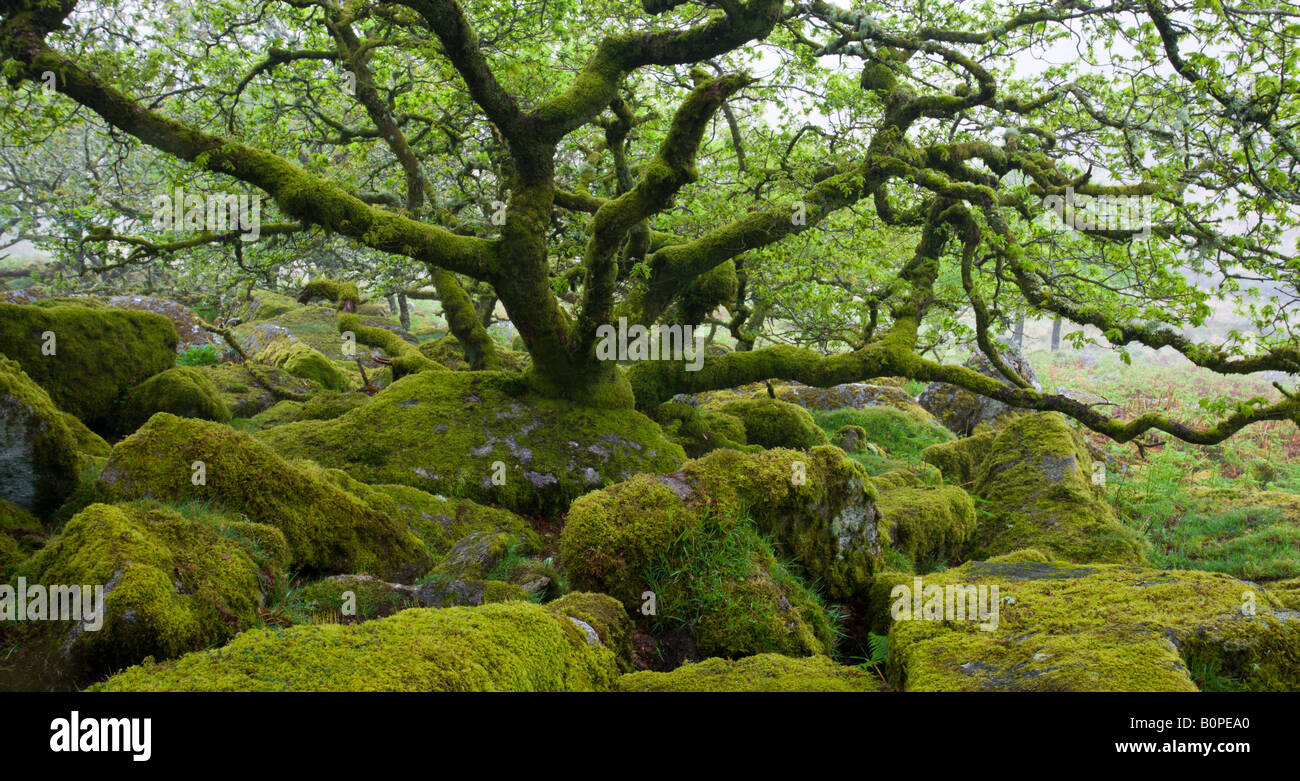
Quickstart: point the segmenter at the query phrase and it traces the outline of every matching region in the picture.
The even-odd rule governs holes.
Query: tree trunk
[[[400,323],[403,329],[409,331],[411,322],[410,319],[410,311],[407,297],[405,291],[399,291],[397,295],[397,300]]]
[[[1058,314],[1053,321],[1051,337],[1051,345],[1050,349],[1054,352],[1059,350],[1060,346],[1062,323],[1062,317]]]

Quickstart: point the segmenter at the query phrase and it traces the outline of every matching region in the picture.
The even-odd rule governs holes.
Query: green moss
[[[320,384],[294,376],[278,368],[256,363],[223,363],[193,368],[203,373],[214,383],[225,404],[235,418],[250,418],[275,404],[280,399],[303,399],[321,390]]]
[[[706,405],[706,411],[720,412],[737,417],[744,423],[746,442],[768,448],[807,449],[829,443],[825,433],[818,427],[809,413],[799,406],[774,399],[755,398],[716,402]]]
[[[770,651],[795,656],[831,653],[835,642],[833,623],[820,599],[776,558],[771,542],[760,535],[751,520],[732,524],[718,523],[714,517],[705,517],[654,562],[648,572],[647,589],[657,595],[660,626],[683,622],[689,627],[696,650],[703,655],[735,657]]]
[[[129,388],[174,365],[177,336],[171,321],[161,315],[144,311],[63,306],[40,307],[0,304],[0,351],[20,364],[29,377],[46,390],[58,408],[75,415],[96,431],[111,431],[117,402]],[[53,335],[54,355],[42,354],[47,332]]]
[[[139,666],[125,671],[91,689],[101,691],[587,691],[610,689],[620,672],[615,652],[601,643],[591,643],[585,631],[560,610],[521,601],[470,607],[407,610],[391,617],[354,626],[298,626],[287,629],[247,631],[224,648],[186,656],[174,662]]]
[[[957,563],[964,547],[977,525],[974,501],[966,492],[956,486],[926,486],[922,487],[897,487],[879,492],[877,502],[882,518],[882,525],[889,530],[893,543],[920,570],[932,569],[936,565]]]
[[[6,571],[23,561],[37,546],[35,542],[44,539],[44,534],[39,519],[10,502],[0,498],[0,576],[4,575]]]
[[[1077,565],[1026,561],[978,562],[922,578],[924,586],[981,585],[999,586],[997,628],[983,632],[974,620],[897,620],[890,627],[889,678],[899,689],[924,691],[951,690],[1196,691],[1198,671],[1211,662],[1227,676],[1237,675],[1243,688],[1300,688],[1300,622],[1257,586],[1216,573],[1156,570],[1130,565]],[[869,600],[886,617],[894,601],[889,592],[894,585],[914,585],[910,577],[890,576],[873,584]],[[1255,615],[1244,615],[1243,606],[1254,603]]]
[[[287,538],[295,567],[309,572],[330,573],[366,572],[394,579],[412,579],[428,565],[428,553],[408,527],[333,484],[321,471],[306,464],[290,465],[252,437],[222,425],[159,413],[132,435],[117,444],[96,485],[106,497],[131,499],[146,496],[167,501],[204,500],[281,529]],[[202,462],[204,483],[195,485],[197,462]]]
[[[457,371],[469,371],[471,367],[465,358],[464,349],[454,335],[446,335],[441,338],[420,343],[418,349],[423,356],[447,368]],[[522,351],[508,350],[497,347],[495,353],[502,370],[522,372],[528,368],[530,361],[528,354]]]
[[[602,591],[616,597],[630,609],[639,606],[649,570],[656,560],[699,520],[698,513],[686,505],[669,485],[650,475],[637,475],[630,480],[581,497],[571,505],[561,536],[560,559],[577,587]]]
[[[283,369],[293,375],[316,382],[327,389],[339,391],[347,389],[349,382],[348,376],[325,355],[302,342],[287,338],[281,338],[270,343],[255,356],[258,361]]]
[[[994,563],[1007,563],[1030,562],[1045,563],[1053,561],[1053,557],[1047,553],[1035,548],[1026,548],[988,558],[988,561]]]
[[[541,550],[541,539],[526,520],[507,510],[484,506],[467,499],[439,497],[405,485],[390,484],[370,485],[351,483],[344,487],[360,496],[373,507],[401,520],[421,538],[430,552],[439,557],[444,556],[458,542],[475,533],[503,533],[517,542],[516,550],[525,553]]]
[[[868,442],[868,435],[866,430],[860,426],[851,424],[842,426],[834,432],[831,438],[831,443],[851,454],[862,452]]]
[[[617,681],[616,690],[626,692],[864,692],[880,690],[880,680],[872,674],[853,667],[842,666],[825,656],[793,658],[776,654],[763,654],[735,660],[713,658],[685,665],[667,673],[645,671],[624,675]]]
[[[249,297],[237,310],[237,316],[245,322],[275,318],[297,308],[298,304],[292,297],[260,289],[254,289],[249,292]]]
[[[719,450],[684,465],[681,473],[685,483],[721,510],[740,517],[751,515],[761,531],[773,537],[785,555],[797,562],[802,572],[832,599],[851,599],[868,581],[870,577],[883,563],[883,551],[889,542],[879,526],[880,515],[875,505],[876,491],[864,470],[836,447],[825,446],[804,453],[790,450],[770,450],[748,455],[729,450]]]
[[[66,423],[66,415],[58,410],[45,390],[31,380],[16,362],[0,355],[0,498],[12,502],[25,510],[42,515],[54,510],[76,486],[80,467],[76,438]]]
[[[307,303],[315,299],[325,299],[338,305],[341,309],[346,308],[353,310],[360,304],[361,298],[356,284],[351,282],[342,282],[321,278],[310,282],[300,291],[298,299],[300,303]]]
[[[328,467],[343,469],[362,482],[404,484],[441,495],[468,498],[531,514],[552,513],[587,491],[625,479],[638,472],[667,472],[677,467],[684,455],[679,447],[666,440],[658,426],[638,412],[581,406],[526,393],[516,375],[499,373],[434,371],[404,377],[373,397],[369,403],[334,420],[294,422],[257,433],[257,437],[286,457],[312,459]]]
[[[1108,501],[1091,483],[1092,462],[1081,437],[1058,412],[1016,417],[997,435],[978,471],[974,493],[982,499],[980,527],[972,538],[969,558],[984,558],[1028,547],[1038,548],[1064,560],[1078,562],[1104,561],[1137,563],[1144,561],[1145,539],[1118,522]]]
[[[341,393],[325,392],[314,395],[304,402],[284,400],[259,413],[251,419],[252,425],[255,429],[268,428],[285,423],[307,420],[331,420],[367,403],[371,399],[368,395],[355,391]]]
[[[678,402],[666,402],[656,410],[656,418],[662,427],[666,436],[684,449],[688,457],[697,458],[716,449],[725,448],[741,450],[757,450],[747,447],[744,421],[734,415],[712,410],[702,410],[695,406]]]
[[[119,419],[119,431],[126,433],[133,431],[158,412],[166,412],[182,417],[227,422],[231,421],[231,414],[217,388],[208,375],[194,367],[176,367],[156,374],[127,394]]]
[[[991,432],[982,432],[977,434],[944,443],[930,445],[920,453],[920,458],[939,469],[947,483],[964,486],[973,485],[980,467],[992,446],[996,435]]]
[[[94,458],[107,457],[112,448],[107,441],[91,430],[77,417],[69,413],[61,412],[61,417],[75,441],[77,449],[83,456]]]
[[[32,625],[30,631],[42,637],[75,681],[97,676],[150,657],[167,658],[221,643],[256,623],[261,597],[261,569],[227,518],[204,512],[185,515],[175,509],[149,502],[118,505],[93,504],[77,514],[55,538],[19,569],[28,582],[49,585],[104,585],[105,603],[103,626],[97,631],[81,631],[77,623],[55,622]]]

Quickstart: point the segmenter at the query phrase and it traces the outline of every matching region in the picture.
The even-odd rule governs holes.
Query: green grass
[[[1142,453],[1132,444],[1118,444],[1096,434],[1084,433],[1107,453],[1107,491],[1121,520],[1147,537],[1153,545],[1148,559],[1160,568],[1216,571],[1251,580],[1268,580],[1300,576],[1300,518],[1290,518],[1282,509],[1203,495],[1209,489],[1230,489],[1239,493],[1263,490],[1300,494],[1300,432],[1291,421],[1270,421],[1251,426],[1224,442],[1213,446],[1190,445],[1163,434],[1141,438],[1149,444]],[[1258,376],[1224,376],[1180,362],[1135,359],[1132,367],[1103,352],[1091,363],[1068,351],[1053,355],[1038,353],[1030,357],[1047,391],[1065,388],[1097,394],[1114,405],[1098,408],[1126,421],[1147,412],[1161,412],[1189,424],[1204,425],[1216,419],[1215,400],[1223,398],[1279,397],[1266,378]]]
[[[920,452],[931,445],[949,441],[955,436],[945,428],[916,418],[902,410],[884,406],[858,408],[846,408],[830,411],[811,411],[815,421],[831,438],[844,425],[860,425],[867,433],[867,440],[879,449],[879,454],[868,451],[848,455],[863,466],[869,474],[876,475],[902,467],[921,465]]]

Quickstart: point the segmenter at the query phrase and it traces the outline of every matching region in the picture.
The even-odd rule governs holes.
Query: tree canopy
[[[674,395],[778,378],[825,386],[889,375],[951,383],[1020,408],[1060,411],[1122,442],[1156,429],[1191,442],[1216,443],[1255,421],[1297,418],[1300,398],[1221,400],[1215,424],[1197,426],[1153,412],[1125,421],[1071,397],[1039,391],[1015,371],[999,338],[1019,317],[1047,315],[1097,329],[1111,346],[1171,347],[1195,364],[1224,374],[1298,373],[1296,255],[1300,8],[1289,2],[1166,0],[938,3],[927,0],[837,3],[778,0],[513,0],[167,2],[0,0],[0,54],[7,86],[0,94],[0,231],[52,250],[76,272],[99,279],[128,266],[151,266],[197,287],[242,279],[269,285],[321,272],[357,283],[371,296],[431,287],[474,367],[497,366],[486,316],[499,301],[533,359],[528,377],[536,390],[593,403],[653,407]],[[598,329],[621,318],[637,324],[690,324],[726,329],[738,349],[709,355],[699,372],[667,360],[622,367],[597,358]],[[265,196],[256,241],[233,231],[158,229],[152,203],[180,191]],[[1255,327],[1211,344],[1188,337],[1224,299]],[[937,343],[968,342],[988,357],[999,378],[933,358]],[[1106,218],[1113,207],[1140,216],[1137,222]]]

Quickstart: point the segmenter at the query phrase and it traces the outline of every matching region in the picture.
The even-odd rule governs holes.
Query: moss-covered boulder
[[[972,434],[980,424],[990,424],[1016,415],[1011,408],[999,401],[978,395],[958,386],[937,382],[926,387],[917,398],[917,403],[929,412],[951,431],[962,436]],[[1006,364],[1039,391],[1042,387],[1028,361],[1016,351],[1003,351],[1001,356]],[[982,352],[977,352],[965,362],[964,366],[1001,382],[1008,382]]]
[[[616,683],[616,690],[624,692],[857,692],[880,691],[881,680],[873,673],[838,664],[825,655],[795,658],[774,654],[761,654],[735,660],[712,658],[684,665],[670,672],[643,671],[624,675]]]
[[[112,431],[117,401],[132,387],[174,365],[177,336],[169,319],[151,312],[63,305],[46,307],[0,304],[0,352],[19,363],[31,379],[44,388],[59,409],[76,415],[92,429],[103,432]]]
[[[354,358],[359,357],[368,370],[378,366],[371,356],[371,349],[357,331],[364,329],[379,329],[389,332],[405,344],[414,345],[418,341],[402,328],[396,319],[354,314],[342,319],[334,304],[297,306],[268,318],[241,324],[233,328],[232,332],[247,353],[254,355],[282,337],[306,345],[332,361],[350,366],[354,364]],[[346,342],[342,332],[350,329],[357,337],[354,343]],[[395,357],[391,351],[380,350],[388,357]]]
[[[934,486],[924,485],[912,472],[901,472],[912,477],[910,484],[882,486],[882,480],[875,481],[878,490],[876,503],[882,518],[881,526],[888,531],[892,548],[902,553],[914,566],[927,570],[938,566],[958,563],[967,542],[977,527],[976,509],[972,497],[959,487],[946,485]]]
[[[688,463],[668,478],[679,492],[694,502],[703,497],[722,511],[753,518],[759,529],[776,540],[781,551],[795,562],[831,599],[848,599],[857,593],[883,561],[883,552],[890,542],[882,530],[876,490],[862,467],[850,459],[838,448],[825,446],[803,453],[790,450],[772,450],[748,455],[725,449]]]
[[[105,439],[89,429],[80,419],[69,413],[61,412],[61,416],[69,431],[72,435],[78,451],[83,457],[83,464],[87,457],[94,459],[107,457],[112,447]]]
[[[286,337],[272,341],[255,355],[256,361],[280,368],[298,377],[318,383],[328,390],[340,391],[349,388],[349,379],[347,374],[325,355],[306,344],[295,339]]]
[[[362,498],[372,507],[400,520],[418,536],[433,555],[441,560],[456,544],[475,534],[504,535],[510,540],[508,546],[513,554],[525,555],[542,549],[541,538],[527,520],[505,509],[484,506],[467,499],[438,496],[405,485],[393,484],[365,485],[338,470],[327,470],[327,476],[345,489]]]
[[[529,514],[546,514],[562,509],[576,496],[642,472],[670,472],[685,458],[680,447],[668,441],[655,423],[636,411],[585,407],[527,393],[515,374],[436,371],[405,376],[373,397],[370,402],[333,420],[290,422],[255,435],[285,457],[312,459],[323,465],[342,469],[363,482],[403,484],[445,496],[463,497]]]
[[[367,572],[390,580],[408,581],[427,569],[429,554],[410,528],[334,484],[310,464],[289,464],[251,436],[219,424],[159,413],[132,435],[116,445],[96,484],[97,492],[114,500],[150,497],[165,501],[206,501],[281,529],[288,541],[294,568],[322,574]]]
[[[857,409],[872,407],[887,407],[897,409],[929,424],[938,425],[938,421],[898,384],[873,383],[850,383],[823,388],[793,383],[783,384],[775,387],[776,398],[796,404],[810,410],[827,411],[846,408]]]
[[[192,367],[207,376],[215,385],[223,401],[235,418],[251,418],[282,400],[305,400],[322,391],[322,386],[318,383],[295,376],[282,369],[258,363],[221,363]]]
[[[177,334],[177,349],[182,351],[189,348],[206,345],[217,345],[221,342],[219,336],[208,331],[202,326],[200,318],[188,307],[178,302],[156,296],[125,295],[109,298],[106,303],[109,307],[153,312],[163,316],[171,321]]]
[[[849,453],[858,453],[863,451],[868,443],[867,431],[861,426],[850,424],[838,428],[831,439],[832,443]]]
[[[923,460],[939,469],[945,481],[950,484],[968,486],[973,485],[978,475],[979,469],[992,446],[996,434],[990,431],[983,431],[967,437],[932,445],[921,451],[920,455]]]
[[[744,423],[745,442],[767,448],[807,449],[828,443],[826,435],[806,410],[797,405],[775,399],[761,398],[751,398],[712,402],[706,405],[704,411],[721,412],[738,418]]]
[[[1133,565],[1084,565],[1026,561],[972,562],[959,568],[918,578],[907,575],[881,576],[871,589],[871,603],[878,611],[877,631],[889,632],[888,674],[895,687],[909,691],[1195,691],[1199,689],[1232,688],[1296,691],[1300,686],[1300,615],[1285,609],[1260,586],[1217,573],[1155,570]],[[976,590],[975,600],[989,618],[974,617],[967,596],[967,620],[945,616],[967,586]],[[914,611],[919,579],[921,612]]]
[[[497,581],[454,581],[436,580],[421,584],[405,584],[391,583],[369,575],[337,575],[304,585],[295,590],[280,611],[280,616],[294,623],[356,623],[383,618],[413,607],[442,607],[473,606],[501,602],[531,600],[531,595],[519,586]]]
[[[1041,413],[1015,418],[997,434],[977,474],[973,493],[982,498],[980,526],[972,538],[968,558],[984,558],[1024,548],[1038,548],[1070,562],[1144,562],[1146,543],[1142,537],[1118,521],[1101,488],[1092,484],[1092,461],[1080,434],[1058,413]]]
[[[260,412],[252,418],[252,425],[257,429],[269,428],[280,424],[305,420],[331,420],[368,402],[371,398],[364,393],[354,391],[350,392],[323,392],[310,397],[306,401],[284,400]]]
[[[603,614],[616,617],[617,604],[605,596],[589,595],[583,599],[544,606],[516,601],[471,607],[407,610],[390,617],[354,625],[307,625],[275,630],[249,630],[221,649],[187,655],[176,661],[133,667],[91,688],[97,691],[535,691],[599,691],[611,689],[621,671],[620,659],[606,639],[624,629],[617,624],[601,625],[569,615],[585,603],[584,615],[593,616],[592,603],[610,602]]]
[[[236,307],[235,316],[245,322],[271,319],[297,308],[298,304],[293,297],[262,289],[251,289],[248,294],[247,298]]]
[[[233,417],[215,384],[207,374],[194,367],[176,367],[156,374],[132,390],[125,398],[118,423],[120,432],[127,433],[133,431],[158,412],[166,412],[180,417],[195,418],[228,423]]]
[[[665,436],[682,447],[689,458],[696,458],[717,449],[757,450],[747,447],[744,421],[734,415],[714,410],[703,409],[691,404],[680,402],[666,402],[656,410],[656,419],[663,429]]]
[[[76,487],[81,463],[78,457],[77,441],[65,421],[65,414],[58,410],[45,390],[29,378],[16,362],[0,355],[0,498],[41,516],[55,509]]]
[[[266,540],[280,535],[276,530],[197,507],[173,508],[148,502],[117,505],[93,504],[73,517],[58,535],[17,570],[27,585],[76,586],[82,597],[82,619],[25,624],[21,643],[25,652],[50,655],[69,682],[80,683],[147,658],[165,659],[222,643],[256,623],[263,596],[269,596],[287,563]],[[102,613],[90,615],[99,602],[85,603],[86,587],[102,586]]]
[[[699,652],[709,656],[741,656],[772,651],[794,655],[827,653],[832,640],[832,627],[820,600],[776,558],[771,545],[745,515],[679,496],[677,479],[640,475],[627,482],[582,497],[572,504],[561,538],[560,557],[575,587],[606,592],[647,623],[649,633],[660,636],[685,628]]]

